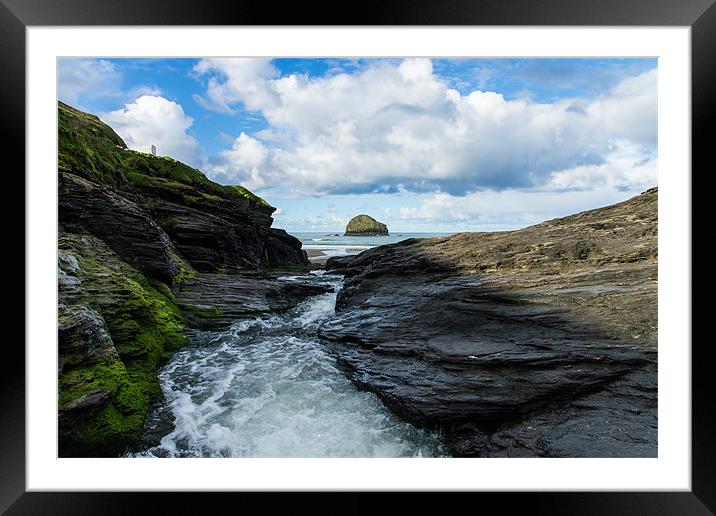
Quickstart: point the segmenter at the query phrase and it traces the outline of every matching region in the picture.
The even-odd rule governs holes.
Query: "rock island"
[[[344,236],[385,236],[389,234],[388,229],[386,225],[365,214],[361,214],[352,218],[347,225]]]

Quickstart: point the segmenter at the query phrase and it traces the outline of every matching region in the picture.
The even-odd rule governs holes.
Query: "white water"
[[[151,415],[149,427],[162,420],[174,420],[173,430],[162,437],[159,444],[136,455],[140,456],[179,457],[375,457],[430,456],[442,454],[437,434],[416,428],[393,415],[374,394],[358,391],[336,366],[335,360],[316,336],[317,324],[334,315],[336,292],[310,298],[288,314],[239,322],[226,332],[212,335],[204,345],[177,352],[159,375],[166,402]],[[339,281],[336,277],[316,275],[315,281],[329,282],[337,289]]]

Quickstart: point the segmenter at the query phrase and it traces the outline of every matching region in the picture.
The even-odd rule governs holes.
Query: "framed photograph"
[[[707,384],[710,351],[692,344],[691,269],[692,164],[705,154],[714,87],[716,10],[711,1],[603,2],[468,2],[367,5],[348,21],[312,5],[278,10],[243,2],[229,7],[210,2],[62,2],[3,0],[0,10],[3,46],[3,132],[10,155],[17,148],[26,194],[26,348],[10,358],[3,390],[1,508],[11,514],[125,512],[153,492],[352,491],[357,512],[362,491],[467,491],[542,513],[713,513],[713,390]]]

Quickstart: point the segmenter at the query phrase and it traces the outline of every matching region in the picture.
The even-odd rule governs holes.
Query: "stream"
[[[358,390],[338,367],[326,344],[317,337],[317,326],[335,315],[335,300],[342,278],[314,271],[309,275],[311,281],[330,284],[335,291],[310,298],[288,312],[279,315],[239,320],[226,332],[200,332],[192,336],[193,345],[176,353],[158,374],[164,398],[149,417],[145,432],[145,442],[153,444],[133,456],[152,457],[421,457],[444,456],[440,436],[435,432],[417,428],[395,416],[374,394]],[[281,281],[294,281],[298,278],[288,276]]]

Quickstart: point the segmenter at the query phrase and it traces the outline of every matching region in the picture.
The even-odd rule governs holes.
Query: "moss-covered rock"
[[[350,220],[346,227],[345,236],[379,236],[388,235],[388,229],[386,225],[365,214],[361,214],[354,217]]]
[[[277,229],[271,228],[274,209],[265,200],[239,185],[225,186],[211,181],[199,170],[166,156],[160,156],[129,150],[119,136],[95,116],[77,110],[60,102],[58,106],[59,133],[60,225],[65,231],[74,232],[85,230],[105,240],[123,259],[147,274],[175,287],[175,277],[180,271],[171,256],[178,253],[195,269],[206,272],[246,270],[309,264],[299,241]]]
[[[147,280],[141,273],[122,260],[102,241],[89,235],[61,234],[59,241],[61,277],[59,296],[61,302],[59,336],[59,394],[60,454],[64,456],[119,455],[139,440],[150,405],[161,393],[156,372],[167,350],[177,349],[187,341],[183,333],[184,319],[176,304],[171,290],[164,284]]]
[[[161,394],[156,369],[169,353],[187,342],[183,330],[186,321],[173,296],[196,278],[198,271],[227,271],[308,265],[300,241],[281,230],[271,228],[274,207],[242,186],[222,186],[208,179],[203,173],[174,159],[129,150],[120,137],[100,119],[59,102],[58,107],[58,196],[59,200],[58,283],[58,334],[59,340],[58,381],[59,452],[61,456],[118,456],[139,442],[151,403]],[[199,315],[219,320],[223,315],[211,306]],[[188,318],[197,315],[189,309]]]
[[[179,192],[203,193],[224,201],[247,200],[256,207],[276,211],[266,201],[243,187],[237,185],[229,186],[220,185],[210,180],[200,171],[168,156],[161,156],[129,150],[123,140],[107,125],[102,122],[97,116],[84,112],[58,101],[58,131],[59,141],[58,168],[99,180],[105,183],[120,187],[133,186],[155,186],[177,190]]]

